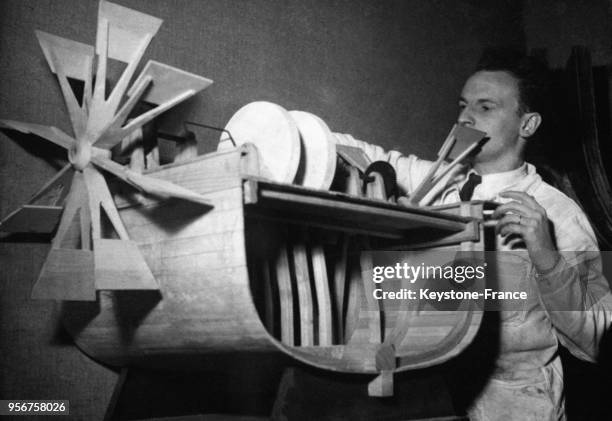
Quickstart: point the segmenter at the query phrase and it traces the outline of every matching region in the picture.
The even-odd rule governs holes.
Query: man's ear
[[[531,136],[536,132],[542,121],[542,118],[540,114],[536,112],[528,112],[530,113],[525,113],[522,117],[520,132],[520,137],[527,138]]]

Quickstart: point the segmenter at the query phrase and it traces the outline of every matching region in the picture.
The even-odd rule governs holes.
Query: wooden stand
[[[387,420],[454,421],[468,420],[466,417],[456,416],[447,388],[441,375],[434,372],[415,372],[407,376],[398,376],[396,383],[396,392],[393,397],[381,398],[374,398],[367,395],[366,388],[369,379],[362,376],[352,376],[326,373],[320,370],[293,367],[285,370],[272,412],[271,420],[289,420],[293,421],[310,420],[337,420],[341,419],[366,421],[381,419]]]

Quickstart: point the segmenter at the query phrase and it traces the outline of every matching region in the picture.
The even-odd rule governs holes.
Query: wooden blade
[[[94,259],[93,252],[89,250],[65,249],[51,249],[31,293],[31,299],[77,300],[82,301],[95,301],[96,297],[94,277]]]
[[[121,126],[126,120],[131,112],[138,102],[139,98],[152,81],[152,78],[148,77],[143,79],[138,83],[137,90],[137,94],[129,98],[123,105],[110,124],[103,132],[100,137],[95,143],[99,147],[109,149],[120,142],[125,140],[126,136],[121,135]]]
[[[48,234],[53,232],[60,220],[63,208],[56,206],[46,206],[24,205],[19,208],[10,214],[0,222],[0,231],[14,233],[39,233]]]
[[[127,63],[134,61],[135,57],[138,53],[144,40],[155,35],[163,22],[163,20],[141,12],[107,1],[101,0],[99,4],[98,19],[99,24],[98,28],[96,48],[96,53],[100,54],[103,47],[103,33],[100,23],[102,20],[106,20],[109,26],[108,35],[108,57],[114,59]]]
[[[131,241],[120,217],[105,180],[95,167],[88,166],[82,171],[89,198],[89,205],[88,210],[91,223],[91,233],[93,244],[96,289],[112,290],[123,289],[135,290],[144,289],[158,289],[157,283],[139,251],[136,243]],[[121,239],[101,239],[100,209],[104,210],[115,231]]]
[[[62,203],[69,189],[73,174],[70,163],[68,164],[36,193],[32,197],[27,204],[19,208],[0,221],[0,231],[4,232],[19,233],[51,233],[57,227],[64,207],[56,205]],[[60,188],[59,193],[50,205],[35,204],[35,202],[45,197],[55,188]]]
[[[116,145],[133,131],[141,127],[162,113],[189,98],[212,84],[212,80],[151,60],[147,64],[128,92],[129,99],[127,101],[95,143],[97,147],[109,149]],[[140,99],[158,106],[137,117],[125,126],[121,128],[133,108]]]
[[[30,123],[26,123],[10,120],[0,120],[0,130],[5,129],[18,131],[22,133],[34,135],[49,141],[68,150],[75,144],[75,139],[59,129],[55,127]]]
[[[434,186],[441,180],[452,170],[458,165],[462,163],[468,156],[478,148],[482,146],[488,139],[483,137],[477,141],[476,141],[471,144],[456,157],[440,174],[436,176],[432,182]]]
[[[129,170],[122,166],[108,159],[98,156],[94,156],[91,161],[99,167],[111,173],[140,190],[150,194],[167,198],[176,198],[192,202],[212,208],[214,205],[202,195],[168,181],[143,175]]]
[[[457,127],[456,123],[451,129],[438,153],[438,156],[444,159],[445,159],[448,154],[450,150],[454,145],[455,141],[455,131]]]
[[[462,161],[482,143],[480,143],[485,137],[487,133],[464,126],[454,125],[439,152],[439,157],[430,169],[423,180],[410,196],[409,201],[411,205],[418,206],[422,200],[435,186],[438,182]],[[453,159],[453,162],[444,168],[440,174],[436,174],[443,161],[448,158]]]
[[[94,240],[101,238],[100,225],[100,208],[104,209],[115,231],[121,240],[129,240],[128,234],[120,218],[109,190],[104,177],[100,174],[96,168],[90,166],[85,168],[83,172],[89,198],[89,209],[91,214],[92,228],[92,235]]]
[[[171,100],[179,94],[188,91],[199,92],[211,85],[213,81],[209,79],[150,59],[136,81],[128,92],[128,96],[133,96],[136,92],[139,82],[147,77],[151,77],[153,81],[153,85],[140,99],[147,102],[155,104],[161,104]]]
[[[77,172],[74,176],[57,231],[52,243],[52,247],[32,291],[32,298],[37,299],[77,300],[90,301],[95,300],[94,267],[93,254],[89,246],[83,238],[83,228],[89,229],[83,218],[82,210],[86,207],[87,199],[87,193],[82,174]],[[81,228],[81,249],[71,248],[62,248],[65,239],[70,229],[77,221],[78,215]]]
[[[458,157],[468,148],[476,142],[479,142],[488,135],[484,132],[468,127],[459,125],[454,129],[453,133],[456,140],[450,151],[447,156],[448,159],[454,160]]]
[[[94,47],[89,45],[57,36],[42,31],[35,31],[40,45],[50,68],[53,73],[57,73],[56,64],[61,64],[64,73],[67,77],[85,82],[92,77],[92,66],[94,55]],[[57,61],[51,59],[51,52],[53,52]]]
[[[99,4],[98,24],[96,44],[96,52],[99,56],[97,74],[92,107],[90,115],[94,117],[88,121],[87,131],[91,142],[95,141],[103,134],[103,130],[110,124],[125,93],[140,60],[153,37],[157,32],[163,20],[110,2],[101,0]],[[107,99],[105,93],[105,88],[108,58],[115,59],[128,64]]]
[[[65,202],[64,208],[56,234],[52,242],[52,246],[57,249],[61,248],[64,240],[76,216],[82,208],[86,208],[87,206],[88,195],[82,173],[78,172],[75,172],[70,188],[70,190]]]
[[[162,113],[195,94],[195,91],[187,91],[180,94],[166,102],[145,113],[140,115],[131,121],[127,125],[122,128],[118,128],[119,124],[112,123],[109,128],[102,135],[99,140],[95,143],[96,147],[108,149],[119,143],[123,139],[128,136],[134,131],[140,128],[144,125],[149,122]]]
[[[84,134],[87,121],[87,114],[84,108],[79,105],[79,101],[84,102],[83,97],[77,99],[75,94],[68,81],[68,77],[80,80],[84,82],[91,79],[91,73],[94,51],[92,46],[80,43],[52,35],[41,31],[37,31],[37,35],[39,42],[51,69],[57,76],[71,120],[75,134],[77,138]]]
[[[136,185],[144,191],[150,194],[163,197],[182,199],[212,208],[215,205],[203,196],[190,190],[165,180],[143,175],[130,171],[128,171],[128,179],[131,183]]]
[[[345,145],[338,143],[336,147],[338,155],[348,163],[353,166],[357,168],[360,172],[365,173],[367,167],[371,164],[371,160],[367,156],[363,150],[359,148]]]
[[[127,240],[105,239],[94,239],[95,285],[96,290],[158,290],[159,286],[138,248],[135,242]]]

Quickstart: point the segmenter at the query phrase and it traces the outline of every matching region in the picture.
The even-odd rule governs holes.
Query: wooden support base
[[[334,373],[313,369],[292,367],[285,370],[271,415],[272,420],[368,420],[378,419],[393,420],[467,420],[467,418],[455,415],[448,390],[442,378],[438,373],[426,371],[414,372],[407,375],[396,375],[394,396],[382,398],[368,397],[367,386],[372,377],[363,375],[349,375]]]

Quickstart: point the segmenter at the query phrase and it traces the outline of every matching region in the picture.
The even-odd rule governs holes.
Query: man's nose
[[[463,126],[473,126],[475,122],[473,117],[468,107],[466,107],[461,110],[457,120],[458,124],[462,125]]]

